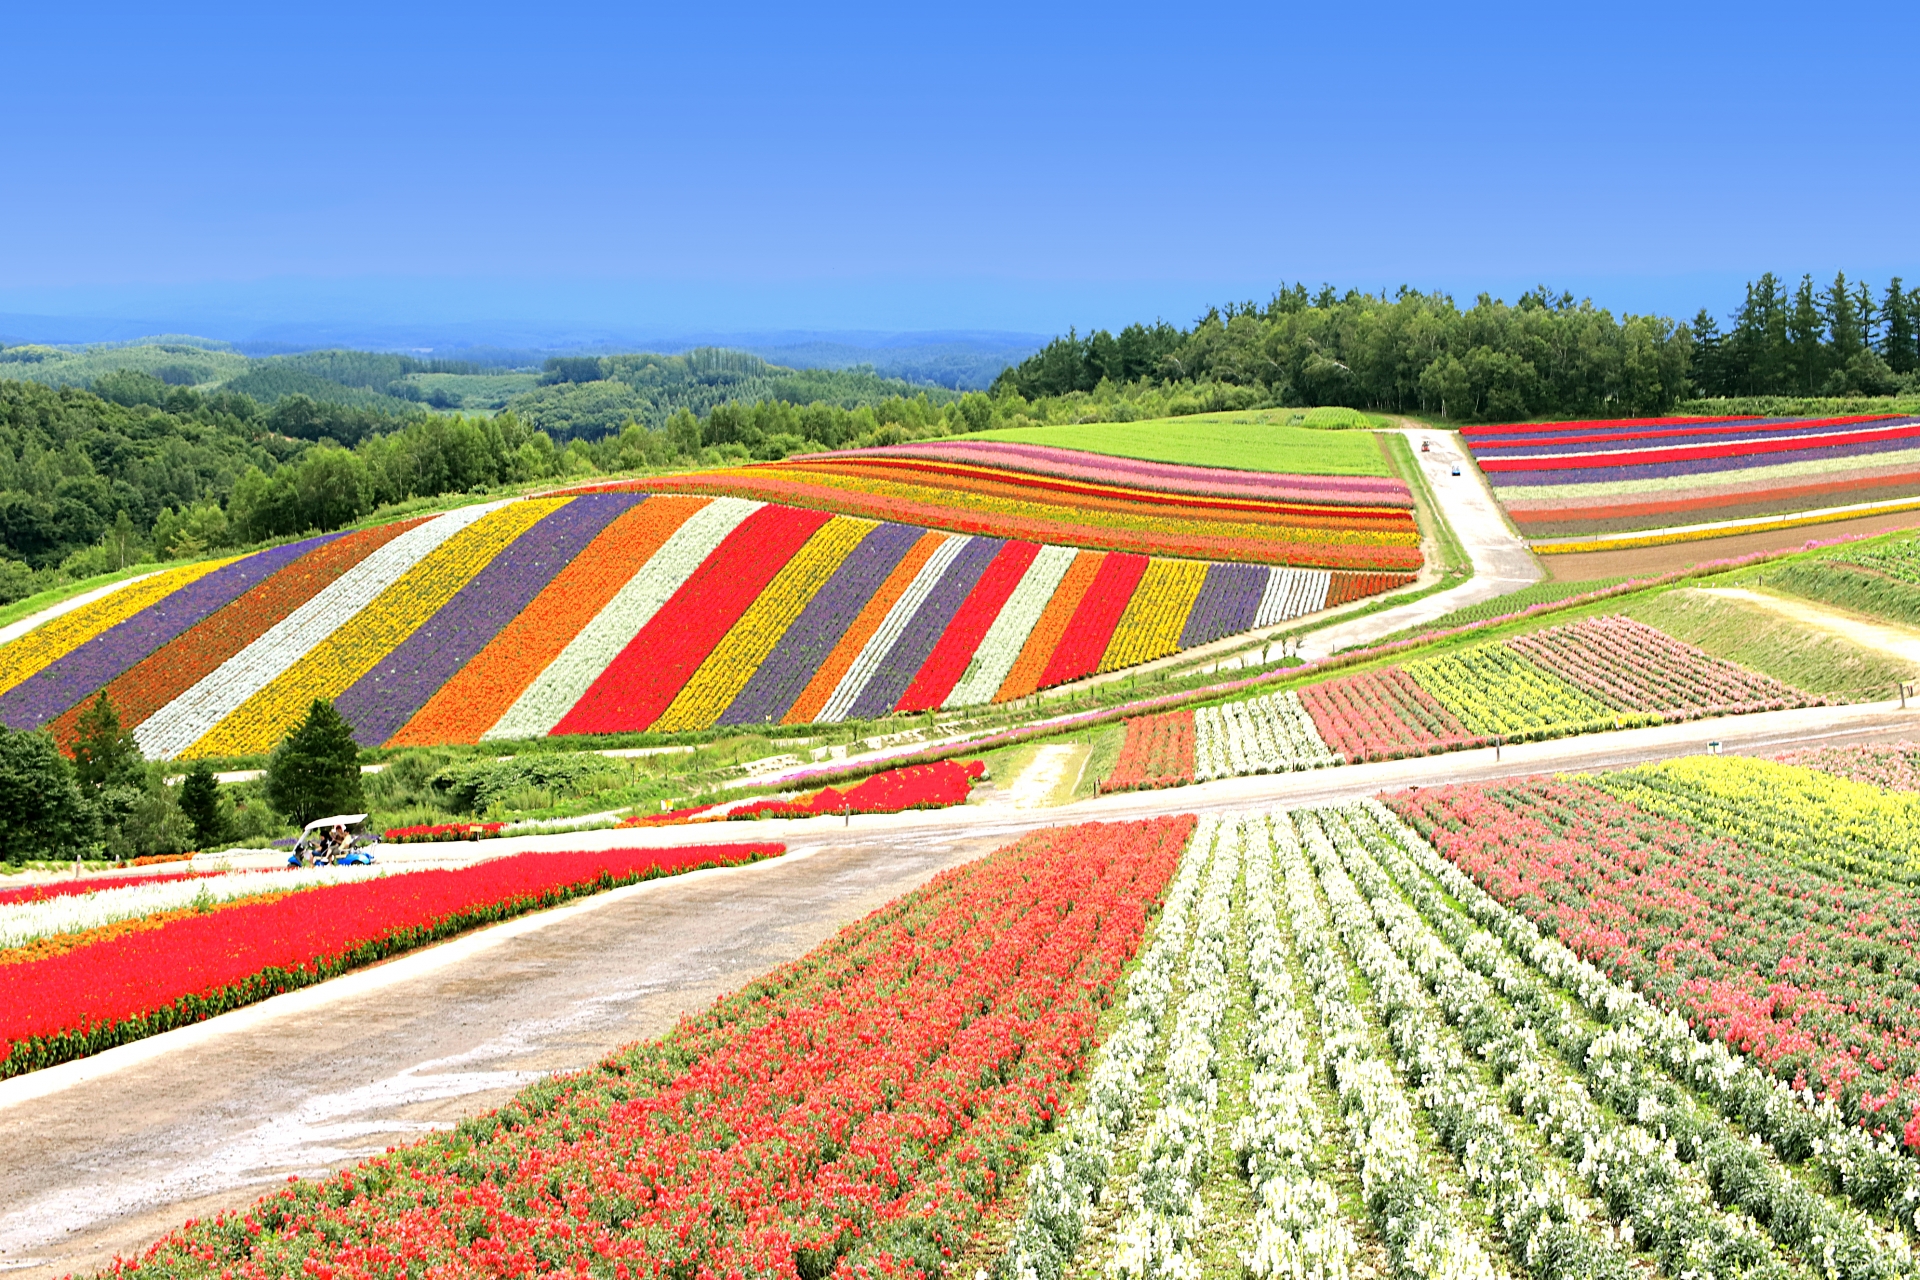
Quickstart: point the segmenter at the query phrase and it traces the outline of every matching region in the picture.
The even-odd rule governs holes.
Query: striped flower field
[[[541,736],[835,721],[990,703],[1127,667],[1404,584],[1410,574],[1183,558],[953,531],[729,495],[655,494],[630,490],[578,492],[486,504],[158,573],[35,629],[0,649],[0,721],[15,729],[46,727],[70,744],[81,706],[103,688],[149,758],[253,755],[269,750],[314,698],[332,700],[365,745],[415,746]]]
[[[1703,523],[1901,498],[1920,494],[1920,417],[1881,415],[1817,419],[1679,418],[1466,427],[1461,434],[1522,534],[1530,537],[1577,536]]]

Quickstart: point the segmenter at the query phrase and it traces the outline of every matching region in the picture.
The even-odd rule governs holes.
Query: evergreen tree
[[[1816,393],[1824,379],[1828,363],[1828,354],[1822,341],[1825,322],[1809,275],[1805,275],[1796,289],[1786,324],[1786,349],[1794,393],[1809,395]]]
[[[357,746],[350,726],[329,701],[315,698],[302,722],[281,741],[271,756],[265,776],[267,801],[298,826],[319,817],[360,810],[363,803]]]
[[[1911,373],[1920,362],[1920,352],[1916,348],[1916,297],[1920,291],[1904,292],[1902,278],[1894,277],[1889,285],[1881,308],[1884,332],[1882,338],[1881,353],[1888,366],[1897,374]]]
[[[15,732],[0,724],[0,815],[0,861],[14,863],[37,858],[69,858],[93,843],[96,827],[92,809],[84,800],[69,765],[45,731]]]
[[[78,782],[88,795],[97,798],[111,787],[141,787],[145,780],[145,768],[139,747],[131,734],[123,731],[116,711],[106,691],[102,689],[94,701],[79,716],[76,726],[77,733],[73,748],[74,769]]]
[[[225,839],[226,829],[225,816],[221,808],[218,782],[210,764],[199,760],[189,771],[181,786],[178,806],[192,824],[195,843],[202,850],[215,846]]]
[[[1690,364],[1692,381],[1698,395],[1705,397],[1720,397],[1732,394],[1727,377],[1725,344],[1714,317],[1703,307],[1695,317],[1691,329],[1694,346]]]
[[[1822,298],[1822,309],[1826,323],[1829,348],[1826,363],[1829,368],[1843,368],[1865,345],[1858,310],[1844,274],[1839,273]]]

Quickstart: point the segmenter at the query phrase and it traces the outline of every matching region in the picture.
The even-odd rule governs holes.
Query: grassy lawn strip
[[[1121,423],[1101,423],[1046,427],[1000,428],[964,437],[1050,446],[1155,462],[1290,474],[1341,476],[1393,477],[1394,473],[1369,431],[1285,425],[1286,416],[1295,411],[1277,410],[1258,413],[1227,413]],[[1259,421],[1268,413],[1280,421]]]

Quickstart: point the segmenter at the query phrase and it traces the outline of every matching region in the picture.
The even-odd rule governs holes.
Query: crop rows
[[[999,701],[1150,660],[1321,607],[1329,599],[1396,586],[1404,577],[1157,557],[928,529],[752,500],[612,491],[480,504],[436,516],[164,572],[58,618],[0,648],[0,721],[15,729],[49,726],[70,745],[81,705],[104,688],[144,752],[155,759],[265,753],[315,698],[333,701],[364,746],[415,746],[551,735],[843,720]]]
[[[1611,615],[1309,684],[1297,691],[1168,715],[1194,717],[1195,755],[1191,765],[1153,753],[1144,739],[1168,737],[1160,716],[1129,722],[1128,735],[1142,735],[1140,748],[1123,747],[1122,761],[1155,758],[1157,772],[1119,768],[1106,784],[1108,790],[1434,754],[1506,741],[1547,738],[1597,730],[1817,704],[1818,700],[1773,679],[1711,656],[1632,619]]]
[[[1920,418],[1880,415],[1807,420],[1753,419],[1679,419],[1468,427],[1462,434],[1520,531],[1531,536],[1574,535],[1657,527],[1823,507],[1912,493],[1920,484]]]

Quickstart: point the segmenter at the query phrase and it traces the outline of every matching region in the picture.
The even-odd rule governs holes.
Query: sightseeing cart
[[[379,835],[362,829],[368,814],[350,814],[320,818],[308,823],[288,860],[289,867],[371,865],[374,861],[373,847],[379,843]]]

